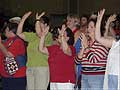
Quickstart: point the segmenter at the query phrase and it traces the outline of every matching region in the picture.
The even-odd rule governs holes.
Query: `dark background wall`
[[[34,19],[35,17],[35,13],[38,12],[46,11],[46,13],[50,15],[53,19],[54,19],[56,20],[52,21],[56,23],[61,21],[60,19],[58,20],[59,17],[63,18],[62,14],[63,16],[67,15],[67,13],[75,13],[79,15],[86,14],[90,14],[92,12],[96,11],[96,12],[102,8],[105,8],[106,10],[106,14],[117,13],[119,13],[120,11],[120,0],[0,0],[0,12],[4,12],[4,15],[7,16],[13,17],[14,16],[21,16],[26,12],[30,10],[34,13],[29,17]],[[33,19],[29,19],[31,20]]]
[[[27,11],[32,10],[34,12],[38,11],[40,12],[44,10],[49,13],[70,13],[68,12],[73,13],[81,14],[84,13],[89,13],[93,11],[97,11],[101,8],[105,8],[107,9],[107,13],[118,12],[120,12],[120,0],[0,0],[0,9],[1,7],[3,11],[4,10],[8,11],[4,13],[9,14],[15,14],[22,15]]]
[[[36,12],[47,11],[45,12],[52,13],[65,13],[67,10],[67,0],[0,0],[0,8],[1,8],[7,11],[7,12],[4,13],[7,14],[12,14],[10,13],[21,15],[27,11],[32,10],[30,11]]]
[[[109,13],[107,14],[112,13],[116,13],[120,12],[120,0],[77,0],[82,2],[79,2],[79,10],[80,12],[78,13],[90,13],[92,11],[97,11],[101,9],[101,8],[105,8],[106,9],[106,13]]]

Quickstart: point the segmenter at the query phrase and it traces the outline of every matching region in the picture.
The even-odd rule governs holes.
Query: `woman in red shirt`
[[[23,56],[27,57],[26,56],[26,51],[25,42],[18,37],[16,36],[17,24],[15,23],[8,23],[5,28],[4,32],[6,37],[7,37],[7,39],[4,43],[4,46],[1,44],[0,45],[0,73],[2,77],[2,84],[3,90],[26,90],[26,58],[23,59],[24,58],[19,56]],[[4,62],[4,58],[7,54],[7,52],[11,54],[12,56],[12,57],[16,58],[16,62],[17,62],[19,67],[17,71],[13,74],[11,75],[6,71]],[[5,49],[6,51],[6,52],[4,51]],[[19,61],[18,58],[18,56],[19,57]],[[2,48],[1,46],[2,45]]]
[[[40,43],[39,46],[39,50],[43,53],[47,54],[49,56],[48,60],[50,72],[50,90],[72,90],[74,89],[75,81],[75,68],[74,64],[75,65],[74,61],[75,49],[73,46],[74,40],[74,36],[71,30],[70,29],[65,27],[65,25],[63,25],[61,30],[58,28],[53,29],[52,34],[53,40],[56,42],[51,46],[47,46],[49,47],[44,46],[44,44],[45,36],[47,35],[49,28],[49,26],[45,26],[44,24],[44,28],[41,29],[43,29],[41,33]]]

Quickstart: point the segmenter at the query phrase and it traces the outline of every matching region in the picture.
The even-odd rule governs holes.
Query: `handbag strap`
[[[12,39],[14,40],[11,40],[8,44],[7,48],[9,48],[14,42],[17,38],[17,36],[16,36]]]

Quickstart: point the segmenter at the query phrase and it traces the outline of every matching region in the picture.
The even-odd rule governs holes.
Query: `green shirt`
[[[25,38],[25,39],[28,43],[27,52],[28,59],[27,64],[28,67],[33,67],[44,66],[48,66],[48,59],[47,55],[43,54],[39,51],[38,50],[39,43],[40,39],[39,38],[36,34],[37,33],[29,32],[24,32]],[[47,46],[52,44],[52,37],[51,33],[48,33],[48,34],[45,39],[45,45]]]

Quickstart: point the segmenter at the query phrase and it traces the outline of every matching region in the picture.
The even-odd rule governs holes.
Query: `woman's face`
[[[68,17],[67,18],[67,23],[66,23],[68,27],[72,29],[74,26],[75,22],[74,18]]]
[[[88,24],[88,27],[87,32],[89,36],[89,37],[93,37],[95,34],[95,23],[92,21],[91,20]]]
[[[69,39],[68,35],[67,37],[67,32],[64,32],[64,37],[67,42]],[[58,41],[60,44],[61,42],[61,38],[62,38],[59,34]]]
[[[81,26],[87,25],[87,18],[86,17],[82,17],[80,22]]]

